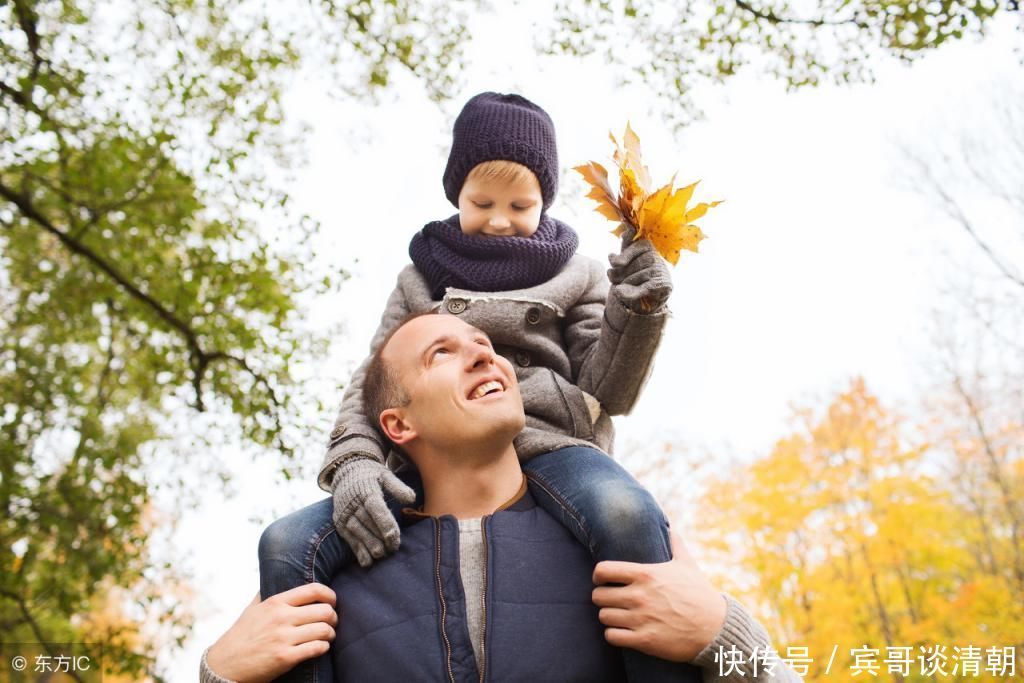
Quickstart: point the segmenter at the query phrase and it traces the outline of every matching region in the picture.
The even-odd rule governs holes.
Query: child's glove
[[[668,264],[660,255],[648,239],[633,240],[636,231],[631,227],[623,233],[621,254],[609,254],[609,261],[612,267],[608,271],[608,276],[619,299],[633,312],[648,313],[659,308],[667,301],[672,290],[671,276]]]
[[[385,490],[403,504],[413,504],[417,495],[386,467],[375,459],[367,456],[355,456],[342,462],[338,467],[333,479],[333,519],[337,532],[351,547],[361,567],[369,567],[375,559],[379,559],[397,550],[400,544],[400,532],[397,523],[384,498]]]

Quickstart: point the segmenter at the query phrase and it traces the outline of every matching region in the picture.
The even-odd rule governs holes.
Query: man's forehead
[[[415,357],[440,338],[464,335],[470,333],[487,335],[481,330],[452,315],[444,314],[431,314],[417,317],[405,323],[392,335],[382,353],[389,361]]]

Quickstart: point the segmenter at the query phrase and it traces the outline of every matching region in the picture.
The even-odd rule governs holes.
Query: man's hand
[[[373,458],[356,456],[340,464],[333,480],[333,518],[337,532],[351,547],[361,567],[369,567],[373,561],[397,550],[400,544],[400,533],[398,525],[384,498],[385,490],[400,502],[407,504],[415,502],[416,494],[384,465]]]
[[[648,313],[658,308],[666,302],[672,290],[671,274],[668,263],[658,253],[649,239],[634,240],[635,230],[630,226],[622,235],[621,254],[609,254],[609,262],[612,267],[607,272],[616,295],[630,310],[640,313]]]
[[[338,618],[335,610],[336,598],[334,591],[322,584],[310,583],[273,596],[262,602],[258,593],[236,621],[208,650],[206,662],[209,669],[223,678],[242,683],[261,683],[272,680],[290,670],[301,662],[326,653],[335,637]]]
[[[629,648],[670,661],[690,662],[711,642],[724,623],[727,605],[724,597],[709,581],[689,554],[678,535],[672,533],[673,560],[665,563],[648,564],[608,561],[598,563],[593,574],[594,583],[593,602],[600,608],[599,619],[606,627],[605,636],[610,645]],[[624,584],[620,586],[605,586],[609,583]]]

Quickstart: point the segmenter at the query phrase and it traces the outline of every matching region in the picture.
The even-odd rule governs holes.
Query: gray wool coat
[[[442,301],[431,300],[429,285],[412,263],[400,272],[370,346],[370,357],[399,321],[411,313],[431,311],[455,315],[488,333],[495,350],[512,363],[519,382],[526,415],[526,426],[513,443],[521,460],[567,446],[580,445],[596,447],[611,455],[614,432],[610,416],[629,414],[649,376],[669,312],[665,306],[646,314],[634,313],[621,303],[607,279],[605,265],[577,253],[552,279],[533,287],[502,292],[478,292],[449,287]],[[368,455],[382,462],[389,462],[390,445],[371,418],[364,413],[362,391],[369,355],[355,372],[345,392],[318,478],[320,488],[331,491],[334,470],[342,460],[357,455]]]

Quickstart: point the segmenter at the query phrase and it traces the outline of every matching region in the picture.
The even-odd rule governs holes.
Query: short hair
[[[505,183],[518,182],[529,182],[531,178],[537,180],[535,173],[525,165],[512,161],[500,159],[485,161],[477,165],[466,175],[466,180],[488,181],[492,180]]]
[[[390,408],[407,406],[410,400],[394,367],[384,359],[383,352],[397,331],[410,321],[426,315],[436,315],[436,311],[427,311],[407,315],[389,332],[373,354],[364,376],[362,389],[364,409],[373,422],[374,426],[379,428],[379,417],[382,412]]]

